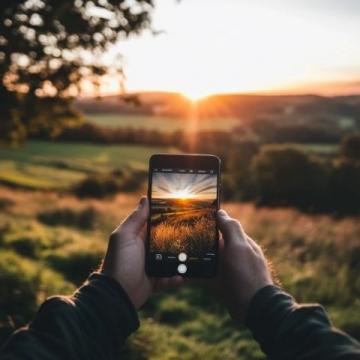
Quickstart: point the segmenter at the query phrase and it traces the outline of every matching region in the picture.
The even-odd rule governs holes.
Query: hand
[[[171,278],[151,279],[145,274],[145,248],[144,243],[146,235],[146,225],[149,212],[149,207],[147,198],[143,197],[140,201],[138,208],[134,210],[110,236],[107,253],[104,260],[101,270],[103,274],[113,278],[120,284],[129,297],[136,309],[139,309],[147,300],[154,290],[159,290],[181,284],[183,281],[183,277],[177,276]]]
[[[223,295],[230,314],[234,319],[244,323],[246,312],[252,298],[256,292],[265,286],[273,283],[266,259],[261,249],[244,231],[239,221],[232,218],[223,210],[218,210],[218,221],[223,240],[220,244],[220,248],[221,254],[218,284]]]

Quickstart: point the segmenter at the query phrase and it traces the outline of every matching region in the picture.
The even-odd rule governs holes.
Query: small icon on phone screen
[[[178,259],[180,262],[185,262],[187,259],[187,254],[183,252],[181,252],[180,254],[179,252]]]
[[[183,274],[186,273],[187,269],[187,266],[185,264],[182,264],[178,265],[178,266],[177,270],[179,274]]]

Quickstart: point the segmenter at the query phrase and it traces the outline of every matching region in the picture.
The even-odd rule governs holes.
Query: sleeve
[[[360,359],[360,344],[348,335],[332,326],[324,309],[319,305],[298,305],[291,296],[275,286],[267,286],[257,292],[250,304],[246,320],[246,324],[268,358],[275,360],[289,359],[296,360],[331,360]]]
[[[4,346],[0,354],[0,360],[17,359],[98,359],[119,359],[119,353],[122,345],[127,337],[138,328],[139,324],[137,313],[127,295],[121,287],[115,280],[100,274],[92,274],[86,283],[70,297],[62,297],[58,296],[50,298],[42,304],[33,321],[25,328],[19,330],[13,334]]]

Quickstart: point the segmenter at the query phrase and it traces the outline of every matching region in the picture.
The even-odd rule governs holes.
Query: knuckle
[[[227,223],[226,221],[228,227],[232,230],[240,230],[241,228],[241,226],[238,220],[234,219],[229,219],[228,221],[227,219]]]
[[[109,238],[109,242],[114,242],[118,240],[121,236],[121,231],[120,229],[116,229],[110,234]]]
[[[234,241],[232,245],[232,251],[239,253],[243,253],[248,252],[252,249],[250,247],[246,242],[240,241]]]

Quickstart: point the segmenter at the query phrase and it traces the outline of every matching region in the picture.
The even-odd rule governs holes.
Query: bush
[[[29,321],[34,314],[38,306],[47,297],[59,293],[65,294],[70,292],[74,289],[69,283],[65,282],[61,276],[47,269],[44,269],[40,264],[24,258],[11,251],[5,250],[1,250],[0,255],[0,343],[14,330],[12,326],[18,327],[23,325]]]
[[[313,160],[306,154],[300,150],[294,147],[283,145],[268,145],[262,147],[259,154],[253,160],[252,165],[260,203],[271,205],[292,205],[307,208],[316,208],[323,204],[327,188],[327,181],[326,170],[322,164]]]
[[[66,279],[77,285],[79,285],[88,277],[90,273],[98,268],[102,258],[103,252],[99,250],[92,251],[86,250],[78,250],[67,252],[63,250],[59,251],[48,256],[47,261],[52,268],[58,271],[64,275]]]
[[[6,210],[10,207],[16,203],[12,200],[7,198],[0,198],[0,210]]]
[[[156,317],[160,322],[171,324],[178,324],[185,321],[193,319],[196,315],[194,313],[194,308],[189,306],[188,302],[184,300],[179,300],[174,297],[169,297],[162,300],[160,304],[159,309],[157,312]]]
[[[74,187],[73,191],[79,198],[105,198],[113,195],[120,191],[129,192],[135,191],[139,189],[147,178],[147,174],[145,171],[128,169],[126,170],[116,170],[110,174],[96,175],[91,175],[80,182]]]
[[[252,160],[259,150],[259,146],[256,142],[248,141],[243,141],[238,143],[234,149],[229,155],[226,164],[227,173],[222,180],[222,193],[225,199],[236,200],[234,199],[248,200],[254,197],[255,189],[251,165]]]
[[[348,159],[360,161],[360,133],[356,133],[358,134],[353,134],[345,136],[342,140],[340,144],[340,155]]]
[[[29,237],[23,236],[25,237],[20,237],[15,239],[9,243],[9,247],[13,249],[19,254],[26,257],[30,257],[32,258],[37,257],[41,248],[42,248],[41,243],[38,238]]]
[[[37,217],[39,221],[45,224],[55,226],[53,225],[57,225],[74,226],[83,229],[93,229],[100,215],[98,213],[93,207],[88,207],[82,210],[77,211],[70,208],[60,208],[44,212],[39,213]]]
[[[360,162],[344,159],[335,161],[332,168],[331,179],[331,190],[330,194],[332,203],[332,208],[342,214],[351,214],[358,213],[360,209],[359,207],[360,201]]]
[[[113,195],[118,192],[119,186],[117,180],[108,176],[91,175],[81,181],[74,187],[73,192],[80,198],[88,198],[86,197],[95,198],[104,198],[108,196]]]

